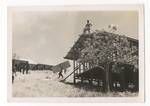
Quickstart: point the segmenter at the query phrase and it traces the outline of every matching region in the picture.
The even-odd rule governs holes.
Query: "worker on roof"
[[[90,33],[90,27],[93,25],[88,21],[90,20],[87,20],[87,24],[86,24],[84,29],[83,31],[84,35],[88,30],[88,33]]]

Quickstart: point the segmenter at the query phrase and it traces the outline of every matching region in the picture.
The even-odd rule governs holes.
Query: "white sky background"
[[[42,63],[54,65],[64,61],[63,57],[65,56],[79,36],[78,35],[82,33],[84,25],[86,24],[86,20],[89,19],[93,25],[91,30],[94,30],[99,29],[97,30],[105,29],[107,30],[108,25],[113,24],[118,26],[118,30],[116,33],[125,35],[134,38],[138,39],[138,13],[134,11],[119,11],[114,12],[110,11],[84,12],[80,12],[76,11],[72,12],[55,12],[49,11],[41,12],[37,12],[33,11],[35,12],[17,12],[13,13],[12,17],[13,31],[13,53],[16,53],[19,57],[28,59],[33,60],[39,63]]]

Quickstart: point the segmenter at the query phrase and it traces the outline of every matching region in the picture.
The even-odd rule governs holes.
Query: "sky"
[[[117,26],[117,31],[114,33],[116,33],[128,36],[133,38],[138,39],[138,12],[134,11],[56,11],[58,12],[50,11],[19,11],[17,12],[13,12],[12,17],[12,33],[13,53],[17,54],[20,58],[28,59],[36,62],[46,64],[55,65],[61,62],[65,61],[64,58],[67,53],[73,45],[75,41],[79,38],[79,34],[83,34],[83,29],[87,19],[91,22],[93,26],[91,28],[92,31],[105,29],[103,30],[108,30],[108,25],[112,24]]]

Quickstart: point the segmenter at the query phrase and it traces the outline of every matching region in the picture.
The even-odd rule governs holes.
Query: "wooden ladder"
[[[62,82],[66,80],[69,76],[71,76],[74,72],[75,71],[79,69],[79,66],[77,66],[73,72],[72,72],[68,75],[62,80],[61,79]]]

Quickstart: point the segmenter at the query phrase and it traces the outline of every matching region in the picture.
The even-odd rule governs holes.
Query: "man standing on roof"
[[[83,31],[84,35],[88,30],[88,33],[90,33],[90,27],[93,25],[88,21],[90,20],[87,20],[87,24],[86,24],[84,29]]]

